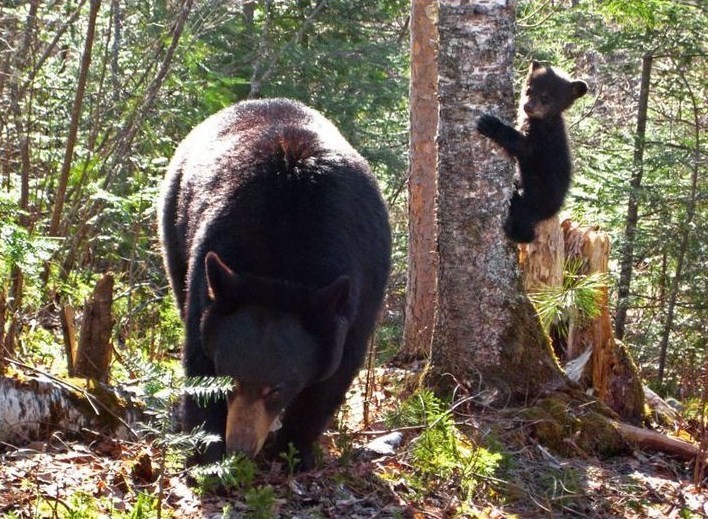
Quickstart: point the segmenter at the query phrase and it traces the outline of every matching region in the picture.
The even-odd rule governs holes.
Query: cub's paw
[[[497,117],[488,114],[484,114],[477,120],[476,127],[481,134],[491,138],[499,134],[499,133],[505,125]]]

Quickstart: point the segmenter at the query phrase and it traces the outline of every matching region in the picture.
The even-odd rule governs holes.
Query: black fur
[[[255,399],[263,399],[266,411],[274,416],[284,409],[281,426],[270,450],[277,452],[293,443],[305,469],[312,465],[312,447],[335,412],[363,361],[368,341],[376,321],[390,267],[390,231],[385,206],[366,162],[321,114],[295,101],[275,99],[240,103],[215,114],[193,130],[176,150],[162,191],[160,228],[166,267],[186,329],[183,362],[186,376],[231,375],[237,383],[234,390]],[[228,405],[222,402],[201,407],[191,398],[184,399],[183,428],[189,430],[203,423],[207,431],[225,436]],[[226,450],[223,442],[192,458],[190,464],[218,460]]]
[[[504,226],[505,233],[511,240],[524,243],[531,242],[535,237],[535,227],[537,223],[553,216],[560,210],[570,186],[572,169],[570,149],[562,113],[588,91],[585,82],[569,80],[552,69],[533,62],[529,70],[520,104],[518,130],[504,123],[494,116],[485,113],[477,122],[478,131],[491,139],[518,161],[518,170],[508,216]]]

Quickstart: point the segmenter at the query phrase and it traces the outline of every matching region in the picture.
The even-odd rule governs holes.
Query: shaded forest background
[[[409,2],[299,0],[295,2],[151,1],[35,1],[2,3],[0,54],[0,340],[5,355],[59,374],[66,372],[58,313],[65,304],[80,308],[104,272],[115,274],[114,343],[117,359],[174,362],[179,357],[181,326],[169,294],[156,238],[154,207],[159,185],[172,152],[191,127],[220,108],[245,98],[283,96],[296,98],[322,111],[370,162],[389,206],[395,241],[394,266],[386,314],[377,341],[380,362],[400,352],[406,275],[409,39]],[[575,159],[575,183],[564,211],[577,222],[601,227],[611,237],[611,295],[617,336],[625,341],[647,383],[663,394],[686,399],[700,397],[706,386],[706,350],[708,346],[708,210],[705,174],[708,91],[705,35],[708,13],[699,3],[655,0],[651,2],[521,2],[519,6],[516,73],[519,83],[530,59],[549,62],[588,82],[591,91],[568,117]],[[120,377],[127,364],[118,361],[113,376]]]

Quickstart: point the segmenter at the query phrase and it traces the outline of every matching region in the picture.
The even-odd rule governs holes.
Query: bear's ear
[[[312,296],[312,302],[315,310],[322,315],[327,317],[346,316],[346,306],[349,300],[350,288],[350,279],[347,275],[342,275],[328,285],[315,291]]]
[[[571,86],[573,94],[576,99],[581,97],[586,94],[588,90],[588,86],[585,82],[580,80],[575,81],[571,82]]]
[[[328,334],[330,341],[329,346],[325,353],[323,368],[319,380],[325,380],[334,374],[340,366],[349,326],[347,307],[349,301],[351,282],[348,276],[342,275],[328,285],[313,292],[311,298],[311,303],[318,321],[326,323],[326,327],[330,330]]]
[[[205,260],[206,274],[209,297],[213,300],[218,300],[223,299],[233,292],[233,288],[237,280],[237,276],[221,259],[215,252],[211,251],[207,253]]]
[[[339,368],[341,364],[345,344],[348,332],[348,320],[341,316],[336,318],[333,336],[333,342],[326,354],[326,358],[323,370],[319,380],[325,380],[333,375]]]
[[[534,60],[534,61],[531,62],[529,71],[534,71],[538,69],[543,67],[543,65],[539,62]]]

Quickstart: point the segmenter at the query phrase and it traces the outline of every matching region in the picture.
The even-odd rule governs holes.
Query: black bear
[[[298,102],[283,99],[240,102],[215,114],[196,127],[179,146],[169,166],[160,202],[160,231],[167,271],[185,326],[183,365],[186,376],[228,376],[234,381],[228,400],[201,406],[190,396],[183,401],[183,427],[186,431],[201,425],[224,440],[189,459],[188,464],[209,463],[235,450],[255,457],[280,417],[281,424],[267,450],[275,454],[294,444],[303,470],[313,466],[313,445],[342,401],[363,360],[379,312],[390,267],[391,239],[387,212],[379,190],[367,164],[324,116]]]
[[[518,161],[518,170],[508,216],[504,225],[505,234],[513,241],[527,243],[535,240],[535,224],[556,214],[562,206],[570,186],[572,165],[567,133],[561,113],[587,92],[588,88],[585,82],[569,79],[552,68],[543,66],[534,61],[530,67],[521,98],[518,117],[518,130],[504,123],[494,116],[485,113],[477,122],[478,131],[491,139]]]

